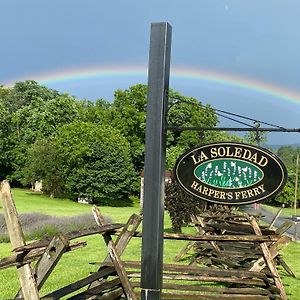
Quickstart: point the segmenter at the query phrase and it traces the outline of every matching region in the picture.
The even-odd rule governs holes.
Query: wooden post
[[[18,217],[16,209],[11,192],[9,182],[5,180],[1,183],[2,203],[3,208],[4,212],[4,215],[11,243],[13,248],[16,248],[25,245],[25,241],[23,233]],[[30,264],[25,264],[18,268],[18,273],[19,279],[23,294],[25,300],[35,300],[39,299],[39,297],[36,282],[34,278]]]
[[[268,228],[271,229],[273,229],[273,227],[275,223],[280,215],[283,209],[284,208],[280,208],[277,212],[270,224]]]
[[[288,299],[284,289],[283,284],[281,280],[273,260],[273,258],[268,247],[267,243],[264,242],[259,244],[262,251],[266,264],[268,267],[274,278],[275,286],[279,289],[281,298],[284,300]],[[254,231],[256,235],[262,235],[261,231],[254,217],[250,216],[250,221]]]
[[[169,75],[170,71],[171,39],[171,26],[167,23],[151,23],[151,32],[149,57],[148,80],[147,113],[146,126],[145,151],[145,170],[144,174],[145,178],[143,212],[143,236],[142,240],[141,297],[142,300],[159,300],[162,286],[163,260],[163,241],[164,207],[165,164],[166,142],[166,116],[168,105]]]
[[[61,234],[56,235],[58,236],[54,236],[52,240],[38,261],[36,265],[34,270],[34,274],[36,281],[37,289],[40,290],[42,286],[49,276],[61,257],[66,250],[69,245],[69,241]],[[17,295],[17,297],[22,297],[22,290],[20,290]]]
[[[134,214],[128,219],[127,223],[120,233],[116,240],[114,244],[119,255],[120,256],[122,255],[129,242],[133,236],[141,222],[142,217],[139,215]],[[112,261],[109,253],[98,270],[99,272],[104,264],[104,263]],[[89,285],[89,289],[96,287],[100,283],[96,281]]]
[[[137,299],[133,290],[130,284],[127,274],[120,258],[119,254],[116,249],[116,247],[109,234],[105,233],[104,232],[103,236],[109,252],[110,256],[123,287],[125,293],[128,300],[135,300]],[[96,223],[100,226],[104,225],[105,223],[104,219],[99,210],[96,206],[93,206],[93,212]]]

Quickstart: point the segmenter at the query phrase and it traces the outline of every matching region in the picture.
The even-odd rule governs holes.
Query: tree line
[[[143,168],[144,164],[147,93],[147,85],[137,84],[124,90],[119,89],[115,91],[113,101],[109,102],[100,98],[95,101],[81,100],[69,95],[43,86],[31,80],[21,82],[17,82],[11,89],[0,85],[0,180],[9,179],[13,186],[30,186],[36,181],[42,181],[44,192],[55,197],[63,195],[76,199],[80,197],[88,198],[94,201],[104,198],[109,199],[122,199],[139,192],[139,175]],[[214,109],[209,105],[202,107],[196,104],[201,103],[197,99],[184,96],[171,89],[169,93],[169,99],[168,124],[172,125],[192,127],[215,127],[219,121]],[[209,131],[211,132],[167,131],[167,157],[166,168],[171,170],[178,156],[187,149],[196,145],[217,141],[246,141],[251,142],[251,134],[247,137],[240,137],[223,132]]]

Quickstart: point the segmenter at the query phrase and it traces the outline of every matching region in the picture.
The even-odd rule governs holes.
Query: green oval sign
[[[213,187],[228,189],[231,188],[243,188],[251,186],[257,183],[263,179],[264,175],[263,171],[258,167],[251,163],[242,160],[236,159],[230,159],[227,158],[223,159],[218,159],[211,161],[202,163],[194,169],[194,174],[197,179],[202,182]]]
[[[239,205],[252,203],[264,200],[273,197],[283,189],[287,179],[287,171],[283,163],[277,156],[267,149],[246,144],[225,142],[219,143],[209,144],[194,148],[185,153],[177,160],[174,171],[175,177],[184,191],[200,199],[220,204],[233,205]]]

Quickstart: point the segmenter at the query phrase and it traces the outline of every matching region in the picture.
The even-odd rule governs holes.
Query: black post
[[[171,26],[167,23],[151,23],[151,32],[148,75],[148,99],[147,110],[146,133],[145,158],[144,187],[143,222],[142,255],[141,282],[141,291],[143,300],[159,300],[162,286],[163,252],[163,233],[164,211],[164,183],[165,161],[166,135],[166,114],[168,102],[168,96],[170,65],[171,41]]]

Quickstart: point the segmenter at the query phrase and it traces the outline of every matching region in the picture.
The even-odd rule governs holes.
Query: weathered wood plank
[[[267,300],[271,299],[267,296],[256,295],[252,295],[226,294],[218,295],[198,294],[194,294],[174,293],[170,293],[162,292],[161,294],[163,299],[181,300],[182,299],[195,299],[216,300],[224,299],[245,300]]]
[[[246,242],[257,242],[261,243],[266,242],[275,242],[279,239],[279,235],[256,236],[258,235],[200,235],[202,236],[195,235],[167,233],[164,233],[164,239],[169,240],[177,240],[198,241],[237,241],[241,243]],[[134,233],[134,237],[142,237],[142,233],[138,232]]]
[[[278,256],[275,258],[277,259],[279,263],[289,275],[295,278],[296,278],[296,276],[289,266],[287,264],[282,257]]]
[[[129,242],[133,236],[136,231],[142,220],[141,216],[136,214],[132,214],[134,215],[131,215],[126,224],[118,235],[118,236],[115,242],[115,246],[118,253],[121,256],[126,248]],[[109,253],[105,259],[104,258],[104,263],[106,262],[110,262],[111,260]],[[97,286],[98,282],[93,282],[88,288],[90,289]],[[101,268],[101,263],[100,266],[99,271]]]
[[[105,225],[93,228],[86,229],[79,231],[75,231],[65,234],[65,237],[69,240],[71,240],[82,237],[95,234],[101,234],[107,232],[111,233],[115,233],[116,230],[121,228],[125,225],[123,224],[107,224]],[[52,239],[47,238],[49,239],[40,240],[14,249],[15,252],[19,252],[29,250],[34,250],[32,249],[47,247]]]
[[[233,294],[254,295],[271,295],[271,292],[265,289],[252,288],[246,287],[237,288],[231,287],[221,287],[215,286],[209,287],[200,285],[184,284],[163,283],[163,290],[167,290],[188,291],[193,291],[206,292],[220,295],[224,293],[229,294]],[[135,282],[131,282],[131,283],[134,288],[138,288],[140,286],[140,282],[138,281],[133,281]]]
[[[67,299],[70,300],[80,300],[91,299],[91,297],[97,296],[97,298],[98,300],[104,290],[106,294],[107,293],[109,292],[107,290],[115,288],[121,288],[121,291],[123,295],[123,291],[121,287],[121,282],[119,278],[116,278],[110,281],[99,282],[99,283],[100,284],[95,287],[87,290],[69,298]]]
[[[280,208],[277,212],[274,217],[271,221],[271,222],[268,227],[269,229],[273,229],[273,227],[276,221],[282,212],[283,208]]]
[[[135,300],[137,299],[135,293],[134,293],[129,281],[126,271],[123,265],[118,252],[114,243],[111,237],[108,233],[103,233],[105,234],[102,234],[107,246],[111,259],[114,264],[114,266],[122,284],[122,286],[126,295],[128,299],[129,300]],[[103,226],[105,223],[104,219],[100,212],[99,208],[95,206],[93,206],[93,213],[96,221],[99,226]]]
[[[120,299],[120,297],[123,293],[123,289],[121,288],[117,288],[104,294],[103,295],[96,298],[94,299],[101,300],[109,300]],[[87,299],[91,299],[93,298],[89,298]]]
[[[25,245],[25,241],[22,229],[19,221],[18,216],[15,205],[13,199],[8,181],[4,180],[1,184],[2,202],[3,210],[8,232],[13,249]],[[39,299],[38,291],[36,284],[30,264],[25,264],[18,268],[18,276],[25,300],[35,300]]]
[[[182,248],[179,253],[175,256],[174,261],[177,262],[184,256],[185,256],[190,249],[194,247],[195,243],[196,242],[188,242],[187,245]]]
[[[108,268],[104,268],[99,271],[92,274],[87,277],[76,282],[70,284],[55,291],[50,293],[42,298],[44,300],[54,300],[59,299],[82,288],[88,285],[92,282],[100,279],[105,277],[109,275],[115,275],[115,268],[113,267],[106,267]]]
[[[29,251],[20,252],[17,254],[9,257],[3,258],[0,261],[0,270],[14,266],[19,267],[25,264],[26,263],[30,263],[39,259],[43,254],[45,250],[45,247],[41,248],[34,249],[28,252]],[[67,247],[66,252],[75,250],[86,246],[88,244],[84,241],[80,241],[70,245]]]
[[[37,263],[33,272],[35,277],[38,291],[42,286],[48,277],[69,245],[69,241],[61,234],[54,237],[47,248],[39,259]],[[22,297],[22,290],[20,290],[17,295],[17,297]]]
[[[48,277],[69,245],[69,241],[61,234],[58,234],[58,235],[54,237],[45,251],[37,263],[36,268],[35,266],[34,274],[37,281],[37,285],[38,289],[40,289]]]
[[[284,233],[290,228],[294,225],[292,221],[287,221],[285,222],[284,222],[281,226],[276,229],[275,233],[278,235],[282,235]]]
[[[191,275],[191,274],[208,276],[229,277],[252,278],[259,278],[264,280],[268,280],[266,274],[258,272],[253,271],[239,270],[234,270],[230,269],[226,270],[222,269],[202,268],[195,266],[178,265],[168,264],[164,264],[163,267],[164,272],[177,272],[183,274],[187,274]],[[142,263],[135,261],[124,261],[123,264],[125,268],[132,269],[140,269]],[[112,266],[112,262],[108,262],[104,264],[107,266]]]
[[[276,286],[280,291],[280,295],[282,299],[287,300],[288,299],[284,289],[283,284],[276,268],[275,264],[274,264],[272,256],[266,243],[261,243],[260,246],[263,253],[263,255],[267,265],[274,277],[274,281]],[[261,235],[261,232],[256,220],[252,217],[249,217],[250,221],[253,227],[254,231],[257,235]]]
[[[230,283],[247,284],[260,287],[265,287],[266,285],[264,281],[260,279],[247,279],[232,277],[209,276],[199,275],[194,275],[180,274],[164,273],[163,275],[163,279],[166,280],[177,280],[181,281],[183,280],[192,281],[209,282]],[[129,278],[140,278],[140,273],[129,271],[127,273]]]
[[[269,248],[271,259],[274,259],[278,254],[284,245],[291,241],[291,238],[290,238],[286,236],[281,236],[280,239]],[[260,257],[260,258],[255,261],[249,269],[249,271],[254,271],[259,272],[265,268],[266,264],[265,260],[263,256]]]

